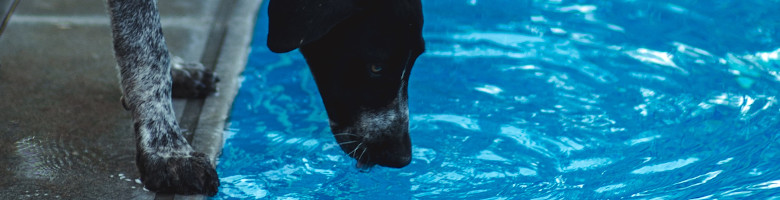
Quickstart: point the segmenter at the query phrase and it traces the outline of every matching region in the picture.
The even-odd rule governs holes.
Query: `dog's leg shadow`
[[[217,92],[217,84],[220,80],[214,72],[205,68],[202,64],[195,62],[186,62],[182,59],[172,55],[171,64],[171,74],[173,83],[172,86],[172,97],[177,98],[204,98],[212,94]]]

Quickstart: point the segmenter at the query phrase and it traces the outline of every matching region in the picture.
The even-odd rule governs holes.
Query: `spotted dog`
[[[407,85],[415,60],[424,50],[422,31],[423,20],[420,0],[270,0],[269,5],[269,23],[268,46],[271,51],[279,53],[300,49],[309,66],[319,90],[330,121],[330,127],[341,149],[357,161],[357,167],[368,168],[376,165],[400,168],[411,162],[411,144],[408,125],[409,121]],[[196,69],[171,70],[171,58],[165,44],[155,0],[107,0],[113,33],[115,54],[119,65],[124,107],[132,112],[137,148],[136,158],[142,182],[150,191],[183,194],[216,194],[219,183],[214,167],[202,153],[195,152],[182,135],[174,116],[171,101],[172,94],[202,97],[213,91],[214,76]],[[172,91],[172,85],[185,86],[184,92]],[[184,78],[172,77],[184,74]]]

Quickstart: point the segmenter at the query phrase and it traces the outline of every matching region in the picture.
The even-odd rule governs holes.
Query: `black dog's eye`
[[[383,69],[384,68],[380,65],[371,65],[370,67],[370,71],[373,73],[380,73]]]
[[[368,66],[368,69],[370,77],[375,78],[381,77],[383,72],[384,68],[382,65],[376,64],[372,64]]]

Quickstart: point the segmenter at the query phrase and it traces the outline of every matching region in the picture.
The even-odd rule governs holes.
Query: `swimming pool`
[[[302,57],[298,52],[274,55],[265,46],[267,20],[264,8],[259,17],[250,58],[226,133],[226,144],[217,164],[222,186],[216,199],[431,199],[617,199],[622,198],[661,199],[722,198],[780,199],[780,109],[777,98],[780,80],[780,2],[760,0],[705,1],[687,0],[664,1],[658,0],[575,1],[555,0],[492,0],[434,1],[424,0],[426,51],[417,61],[409,83],[410,130],[413,144],[413,162],[401,170],[377,167],[364,174],[354,167],[356,162],[340,150],[328,128],[326,114],[315,85]]]

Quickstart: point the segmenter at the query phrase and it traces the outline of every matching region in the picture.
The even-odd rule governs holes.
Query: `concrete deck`
[[[105,10],[105,1],[89,0],[24,0],[18,6],[0,39],[0,138],[0,199],[202,199],[204,196],[184,196],[158,195],[143,189],[135,163],[131,114],[124,110],[119,101],[121,95],[118,84],[116,64],[113,55],[109,18]],[[245,65],[254,24],[260,0],[220,1],[158,0],[169,51],[187,61],[199,61],[216,71],[220,77],[219,94],[203,100],[175,99],[174,103],[182,128],[186,129],[194,147],[215,159],[222,146],[222,130],[238,86],[237,77]]]

